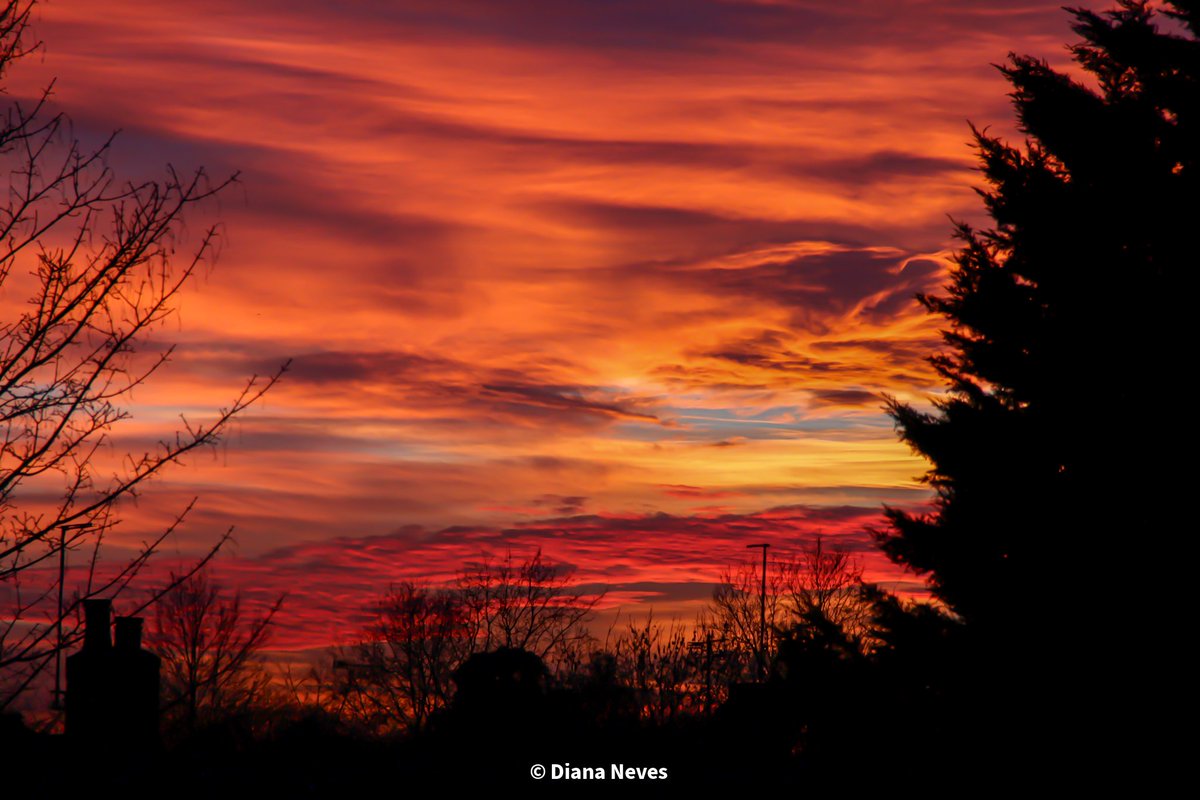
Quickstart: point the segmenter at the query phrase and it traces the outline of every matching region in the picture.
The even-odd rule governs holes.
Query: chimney
[[[110,625],[111,607],[111,599],[89,599],[83,601],[85,616],[85,635],[83,649],[89,652],[101,652],[111,650],[112,644]]]
[[[122,758],[139,758],[158,746],[159,701],[161,658],[141,647],[143,619],[135,617],[117,617],[115,621],[115,647],[110,629],[111,600],[86,600],[85,605],[86,625],[83,648],[67,658],[66,734],[82,748],[79,752],[105,758],[120,754]]]
[[[143,624],[143,619],[139,617],[117,616],[115,620],[115,649],[119,652],[125,653],[130,652],[138,652],[141,648],[141,643]]]

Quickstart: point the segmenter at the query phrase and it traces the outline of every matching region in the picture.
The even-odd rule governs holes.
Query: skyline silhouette
[[[1119,606],[1100,617],[1091,584],[1117,575],[1137,593],[1156,590],[1153,556],[1132,539],[1176,523],[1178,475],[1165,474],[1173,416],[1116,426],[1114,407],[1145,415],[1147,386],[1182,358],[1181,276],[1195,204],[1194,105],[1200,13],[1189,0],[1158,8],[1133,0],[1095,11],[993,3],[807,4],[672,0],[653,13],[633,3],[362,4],[345,13],[215,1],[206,9],[122,0],[102,13],[87,3],[0,1],[0,76],[11,109],[0,131],[10,181],[0,260],[3,416],[0,524],[0,711],[30,713],[38,735],[5,718],[3,734],[49,765],[72,753],[100,765],[108,730],[138,730],[121,772],[135,787],[193,760],[232,759],[205,779],[265,780],[279,760],[327,746],[353,755],[362,781],[393,763],[414,782],[472,752],[495,770],[528,760],[558,780],[574,745],[636,770],[693,785],[833,786],[844,772],[869,763],[872,777],[950,785],[1009,763],[1014,783],[1042,769],[1087,769],[1055,749],[1068,736],[1107,759],[1154,748],[1135,689],[1148,683],[1143,653],[1166,627]],[[1127,632],[1106,660],[1093,655],[1117,625]],[[313,785],[336,781],[330,762],[311,764]]]

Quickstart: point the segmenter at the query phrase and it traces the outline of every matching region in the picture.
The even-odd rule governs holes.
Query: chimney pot
[[[115,618],[115,648],[121,652],[137,651],[141,649],[141,643],[143,627],[143,619],[139,617],[120,616]]]
[[[101,651],[110,649],[112,645],[111,630],[111,599],[89,599],[83,601],[85,616],[85,633],[83,649],[87,651]]]

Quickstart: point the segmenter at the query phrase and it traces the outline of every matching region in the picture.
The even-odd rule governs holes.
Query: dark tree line
[[[435,713],[448,705],[456,689],[454,675],[472,655],[505,649],[526,652],[546,663],[560,676],[572,672],[585,661],[591,640],[587,625],[602,594],[586,594],[572,585],[570,572],[545,560],[539,552],[519,561],[510,552],[500,559],[487,558],[463,567],[452,586],[436,587],[406,581],[391,588],[374,609],[374,617],[357,643],[334,650],[328,663],[290,684],[301,703],[319,697],[321,706],[339,717],[376,732],[423,730]]]
[[[666,724],[683,717],[709,714],[726,699],[732,685],[758,680],[761,592],[757,564],[731,565],[696,621],[657,620],[652,612],[642,617],[616,616],[602,640],[591,632],[603,593],[586,593],[572,582],[570,572],[545,560],[539,551],[523,561],[507,555],[465,566],[451,586],[433,587],[407,582],[394,586],[379,603],[358,644],[336,648],[327,660],[304,676],[288,676],[293,698],[302,705],[315,704],[348,725],[378,733],[420,733],[455,701],[463,667],[474,655],[508,651],[527,653],[545,666],[546,689],[599,699],[603,716],[621,715],[640,724]],[[868,628],[870,607],[857,560],[843,549],[829,546],[819,535],[791,558],[774,558],[768,565],[769,624],[765,656],[773,666],[782,637],[819,619],[859,636]]]

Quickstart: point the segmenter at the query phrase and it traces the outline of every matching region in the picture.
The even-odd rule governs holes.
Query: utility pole
[[[762,548],[762,563],[760,605],[760,630],[758,656],[759,674],[760,682],[766,679],[766,598],[767,576],[767,548],[771,545],[767,543],[746,545],[748,549],[755,548]]]
[[[74,523],[60,525],[60,541],[57,607],[57,634],[55,684],[52,705],[53,710],[59,710],[63,709],[61,680],[63,649],[63,633],[64,595],[66,564],[67,536],[68,531],[88,528],[91,523]]]
[[[704,656],[705,693],[704,710],[706,714],[712,712],[712,690],[713,686],[712,675],[712,665],[714,652],[713,643],[724,643],[725,639],[715,639],[710,629],[706,634],[703,642],[693,641],[688,645],[690,649],[696,651],[703,650]]]

